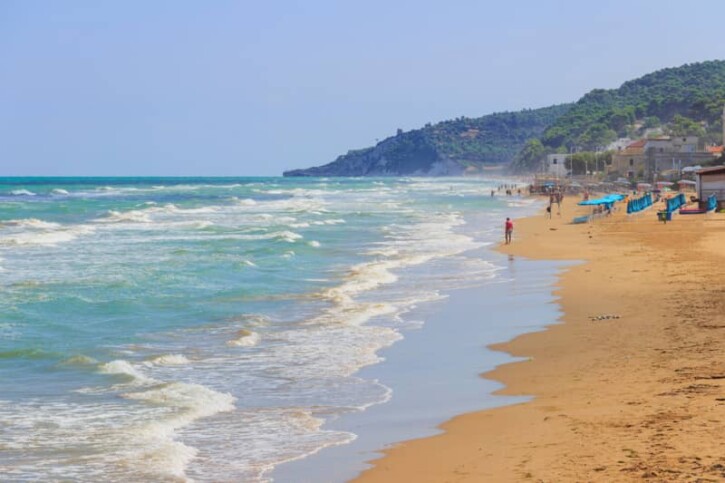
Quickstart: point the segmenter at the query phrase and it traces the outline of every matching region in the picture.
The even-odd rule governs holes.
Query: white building
[[[688,154],[697,152],[698,140],[698,136],[684,136],[680,137],[672,136],[665,136],[653,139],[648,139],[644,147],[645,153],[652,152],[655,157],[666,153],[673,154]]]
[[[567,154],[549,154],[545,161],[544,172],[547,174],[559,177],[566,177],[568,173],[566,166],[566,160],[569,155]]]

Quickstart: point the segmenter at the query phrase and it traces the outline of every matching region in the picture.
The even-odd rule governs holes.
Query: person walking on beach
[[[510,218],[506,217],[505,228],[505,244],[510,244],[512,240],[513,227],[513,223]]]

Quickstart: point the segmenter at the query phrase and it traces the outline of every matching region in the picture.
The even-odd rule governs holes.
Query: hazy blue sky
[[[725,57],[721,33],[722,4],[719,0],[665,1],[422,1],[202,1],[0,0],[0,175],[278,175],[282,170],[326,163],[350,149],[368,146],[394,132],[445,119],[573,101],[594,87],[613,88],[625,81],[660,68]]]

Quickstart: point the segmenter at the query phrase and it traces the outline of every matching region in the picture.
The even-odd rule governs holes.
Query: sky
[[[494,112],[542,107],[576,100],[593,88],[611,88],[655,70],[699,61],[725,58],[720,32],[720,0],[661,1],[479,0],[253,1],[199,0],[1,0],[0,5],[0,176],[142,176],[278,176],[285,170],[328,163],[349,150],[370,146],[401,129],[407,130],[459,116],[476,117]]]

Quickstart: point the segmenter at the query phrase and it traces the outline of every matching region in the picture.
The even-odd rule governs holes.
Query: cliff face
[[[401,132],[380,142],[376,146],[350,151],[327,165],[285,172],[283,176],[384,176],[417,175],[436,176],[459,175],[469,171],[475,171],[486,165],[508,163],[530,138],[540,136],[544,129],[568,109],[569,104],[533,110],[493,114],[479,118],[461,118],[443,122],[405,133]]]

